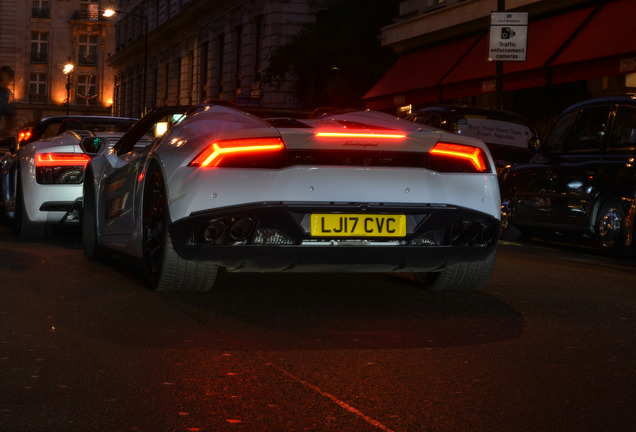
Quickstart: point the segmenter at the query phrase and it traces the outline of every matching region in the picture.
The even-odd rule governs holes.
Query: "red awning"
[[[636,14],[636,0],[619,0],[604,4],[587,24],[551,63],[553,74],[552,79],[555,84],[630,73],[636,72],[636,32],[633,27]]]
[[[528,23],[528,40],[526,62],[504,62],[503,89],[506,91],[547,85],[547,70],[545,66],[549,61],[585,21],[595,8],[592,7]],[[464,58],[441,82],[443,99],[449,99],[475,95],[494,91],[495,69],[495,63],[488,60],[488,35],[483,35],[473,49]]]
[[[437,86],[441,79],[455,66],[477,41],[478,37],[474,36],[469,38],[455,41],[404,54],[391,68],[369,91],[364,97],[368,108],[379,109],[395,107],[395,99],[399,99],[399,104],[439,102],[439,90]]]

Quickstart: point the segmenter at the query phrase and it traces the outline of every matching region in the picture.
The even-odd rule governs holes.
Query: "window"
[[[163,104],[167,104],[169,99],[168,100],[170,93],[170,79],[172,78],[170,74],[170,65],[169,63],[164,66],[164,76],[165,74],[163,93]]]
[[[218,97],[223,98],[224,77],[225,69],[224,71],[225,55],[225,37],[223,34],[219,34],[218,40],[217,67],[218,72],[217,89]]]
[[[235,51],[236,56],[235,59],[235,92],[237,96],[241,94],[242,86],[242,56],[243,42],[242,33],[243,29],[241,25],[240,25],[235,28],[235,38],[236,36]]]
[[[618,110],[615,118],[613,131],[610,143],[610,148],[617,148],[636,147],[636,107],[620,107]]]
[[[32,18],[50,18],[50,6],[48,0],[33,0],[32,5]]]
[[[47,63],[48,59],[48,33],[38,32],[31,32],[31,63]]]
[[[77,89],[76,100],[78,104],[91,105],[97,105],[96,80],[95,75],[79,75],[77,78]]]
[[[577,119],[573,133],[573,139],[571,142],[570,150],[578,151],[579,150],[589,150],[600,151],[604,142],[609,122],[610,106],[600,106],[583,109]]]
[[[97,65],[97,35],[81,34],[79,36],[79,65]]]
[[[208,54],[209,46],[207,41],[200,45],[199,52],[199,101],[205,100],[207,98],[208,88],[208,84],[207,80],[208,76]]]
[[[83,18],[90,20],[99,20],[99,0],[81,0],[80,5],[80,10]]]
[[[545,142],[545,149],[549,152],[563,152],[566,147],[570,131],[571,131],[576,115],[578,111],[571,111],[560,117],[551,130]]]
[[[43,104],[48,102],[47,79],[47,75],[44,73],[30,73],[29,78],[29,102],[36,104]]]
[[[442,117],[440,114],[436,113],[429,113],[425,124],[429,125],[436,128],[442,128],[445,122],[442,121]],[[447,124],[445,128],[446,129],[450,129]]]
[[[261,94],[262,65],[262,57],[263,23],[263,15],[258,15],[255,19],[255,37],[254,60],[254,74],[250,96],[254,98],[260,98]]]

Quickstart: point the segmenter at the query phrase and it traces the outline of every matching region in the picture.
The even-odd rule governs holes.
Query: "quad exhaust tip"
[[[459,239],[467,243],[472,243],[477,242],[486,244],[493,240],[495,232],[491,224],[469,220],[465,220],[461,222],[461,226],[459,230]]]
[[[203,231],[203,238],[205,242],[212,244],[223,244],[225,236],[229,237],[232,241],[242,241],[248,238],[252,233],[255,225],[253,220],[248,217],[243,217],[233,221],[229,224],[220,219],[216,219],[209,222]]]
[[[254,223],[252,219],[245,217],[246,218],[241,218],[234,222],[229,229],[229,237],[236,241],[241,241],[246,239],[252,232],[254,227]]]

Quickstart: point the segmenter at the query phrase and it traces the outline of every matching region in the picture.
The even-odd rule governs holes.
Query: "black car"
[[[480,139],[486,143],[490,150],[499,174],[506,165],[527,162],[532,158],[533,154],[528,147],[531,140],[536,139],[536,133],[530,120],[518,114],[506,111],[469,106],[439,105],[421,108],[408,115],[407,120],[452,132]]]
[[[625,255],[632,250],[636,209],[636,96],[626,95],[593,99],[571,106],[563,112],[542,143],[535,148],[537,154],[529,163],[513,166],[504,171],[500,179],[502,199],[502,237],[514,240],[522,234],[539,230],[592,240],[602,252],[612,255]]]

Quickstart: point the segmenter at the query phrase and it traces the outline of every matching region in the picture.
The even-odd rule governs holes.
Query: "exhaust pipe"
[[[251,234],[254,227],[254,223],[252,219],[245,217],[246,218],[241,218],[232,224],[229,230],[229,235],[232,239],[236,241],[240,241],[244,240]]]
[[[475,240],[479,234],[479,230],[477,224],[472,221],[464,221],[462,226],[461,233],[463,239],[467,242],[471,242]]]
[[[224,223],[220,220],[215,220],[210,222],[210,223],[205,229],[203,235],[205,241],[209,243],[214,243],[225,233],[226,227]]]
[[[483,225],[483,223],[481,227],[480,238],[483,243],[489,243],[493,240],[494,236],[494,231],[492,226],[490,225]]]

